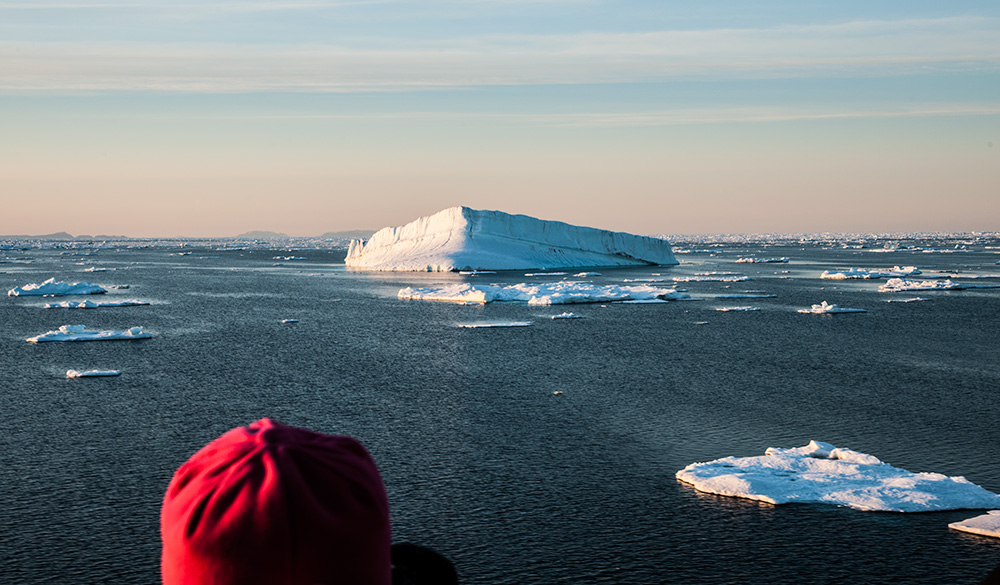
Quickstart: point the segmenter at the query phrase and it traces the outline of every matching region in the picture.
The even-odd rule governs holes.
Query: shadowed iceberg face
[[[402,226],[385,228],[377,232],[367,241],[356,240],[351,243],[345,262],[348,267],[372,270],[404,271],[517,270],[678,264],[667,241],[663,239],[604,230],[494,211],[473,210],[466,207],[453,207]]]

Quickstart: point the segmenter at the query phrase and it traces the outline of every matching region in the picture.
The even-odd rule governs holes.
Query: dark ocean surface
[[[342,249],[221,248],[219,244],[182,242],[96,248],[79,245],[0,251],[1,290],[49,279],[129,286],[98,297],[2,297],[0,316],[0,583],[159,583],[159,508],[170,476],[192,453],[227,430],[267,416],[288,424],[356,436],[369,448],[381,468],[391,503],[395,539],[431,546],[452,559],[466,584],[689,584],[976,583],[1000,561],[1000,540],[953,532],[946,525],[983,512],[873,513],[831,506],[798,504],[779,506],[702,494],[673,477],[687,464],[729,456],[762,455],[767,447],[799,447],[814,439],[874,455],[899,468],[962,476],[997,493],[1000,485],[1000,288],[893,294],[876,292],[880,281],[819,280],[823,269],[907,265],[980,274],[999,274],[997,240],[895,241],[922,248],[884,253],[820,242],[729,243],[678,256],[681,266],[601,270],[592,282],[621,285],[623,280],[727,270],[752,277],[744,283],[692,282],[678,285],[700,300],[660,304],[476,305],[397,300],[399,288],[468,281],[479,283],[547,282],[563,276],[362,273],[345,270]],[[144,326],[154,337],[145,341],[29,344],[25,338],[77,322],[97,330]],[[140,299],[152,305],[88,310],[42,309],[46,301]],[[805,316],[796,310],[824,300],[868,313]],[[122,369],[117,378],[65,379],[70,369]],[[531,320],[530,327],[465,329],[459,323]],[[715,295],[751,290],[776,294],[775,299],[717,300]],[[789,263],[737,264],[742,256],[789,257]],[[716,307],[759,306],[756,312],[718,312]],[[933,299],[927,302],[886,303],[915,296]],[[551,320],[566,310],[583,319]]]

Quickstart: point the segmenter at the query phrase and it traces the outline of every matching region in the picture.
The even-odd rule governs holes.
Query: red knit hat
[[[389,507],[382,479],[373,460],[361,443],[351,437],[328,435],[283,425],[264,418],[246,427],[232,429],[200,450],[177,470],[166,492],[161,515],[163,585],[314,585],[389,585],[391,581]]]

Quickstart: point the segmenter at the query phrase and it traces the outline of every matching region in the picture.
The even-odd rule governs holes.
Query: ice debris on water
[[[722,307],[716,308],[717,311],[724,312],[739,312],[760,311],[759,307],[751,306],[736,306],[734,307]]]
[[[601,286],[588,283],[563,281],[558,283],[535,284],[520,283],[508,286],[492,285],[474,285],[465,283],[433,288],[416,288],[406,287],[398,291],[397,295],[399,299],[472,303],[507,302],[525,302],[532,305],[546,305],[584,303],[594,303],[648,299],[659,299],[678,300],[689,298],[687,294],[679,292],[675,289],[667,289],[650,286],[623,286],[611,285]]]
[[[860,279],[877,279],[885,277],[901,277],[921,274],[921,272],[916,266],[894,266],[893,268],[887,269],[881,269],[877,268],[873,269],[853,268],[842,270],[828,270],[823,272],[820,276],[821,279],[833,279],[837,280]]]
[[[8,296],[51,296],[80,295],[101,294],[106,293],[106,289],[88,282],[78,282],[74,283],[62,282],[57,282],[54,277],[40,284],[34,283],[28,284],[21,287],[16,287],[8,291]]]
[[[151,333],[144,332],[141,326],[133,327],[125,331],[111,330],[87,330],[85,325],[63,325],[57,330],[50,331],[25,340],[32,343],[47,342],[65,342],[144,339],[152,337]]]
[[[826,301],[822,301],[821,304],[813,304],[810,309],[798,309],[798,313],[817,314],[852,313],[868,312],[864,309],[850,308],[842,308],[835,304],[830,304]]]
[[[49,303],[44,306],[45,309],[65,308],[70,309],[90,309],[106,307],[144,306],[150,304],[149,302],[136,299],[130,299],[119,301],[106,301],[96,302],[88,299],[81,301],[65,301],[54,303]]]
[[[975,534],[1000,538],[1000,510],[991,510],[986,514],[967,519],[962,521],[950,523],[948,527],[955,530]]]
[[[702,463],[694,463],[675,473],[678,480],[691,484],[701,492],[744,498],[777,504],[794,503],[826,503],[867,511],[916,512],[1000,507],[1000,495],[990,492],[960,476],[950,477],[936,473],[915,473],[883,463],[875,456],[812,440],[807,446],[796,448],[768,448],[763,456],[729,457]]]
[[[66,373],[67,378],[99,377],[109,377],[121,375],[121,370],[101,370],[97,369],[82,371],[78,371],[70,368]]]

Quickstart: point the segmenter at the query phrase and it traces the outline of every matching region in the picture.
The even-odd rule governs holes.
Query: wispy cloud
[[[631,83],[691,78],[740,78],[838,75],[901,75],[934,70],[1000,69],[1000,18],[964,17],[920,20],[855,22],[821,26],[783,26],[770,28],[540,35],[490,35],[429,41],[394,38],[340,39],[336,45],[296,44],[41,43],[37,42],[8,42],[0,44],[0,91],[101,91],[134,90],[190,92],[245,92],[268,91],[307,92],[395,91],[426,88],[510,85]]]

